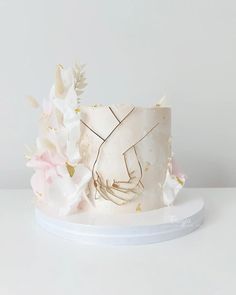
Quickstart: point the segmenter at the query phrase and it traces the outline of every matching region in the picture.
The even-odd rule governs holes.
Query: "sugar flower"
[[[166,175],[166,178],[163,187],[163,200],[164,204],[168,206],[173,204],[180,190],[181,190],[185,183],[186,178],[184,174],[180,171],[173,157],[169,163]]]
[[[35,151],[28,156],[29,160],[26,166],[34,168],[35,172],[31,179],[31,185],[38,202],[50,211],[59,215],[66,215],[75,212],[84,196],[87,185],[91,177],[91,171],[80,162],[79,144],[80,130],[79,97],[86,85],[85,77],[83,70],[83,66],[76,64],[74,67],[66,70],[60,65],[56,66],[55,83],[51,89],[49,98],[44,100],[41,107],[42,112],[39,124],[39,134],[36,140],[36,144]]]

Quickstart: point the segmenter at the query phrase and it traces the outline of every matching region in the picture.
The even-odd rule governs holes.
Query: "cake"
[[[184,184],[186,177],[175,168],[173,160],[171,146],[171,108],[160,104],[150,107],[143,107],[132,105],[113,104],[107,105],[86,105],[82,103],[81,96],[87,83],[83,66],[76,64],[73,68],[65,69],[60,65],[56,66],[55,82],[50,92],[49,98],[44,100],[40,107],[39,134],[37,138],[35,147],[28,149],[27,158],[27,166],[34,168],[34,173],[31,179],[31,185],[35,196],[36,206],[50,214],[64,216],[89,211],[94,211],[100,214],[138,214],[145,211],[153,210],[172,205],[179,191]],[[31,96],[30,101],[33,106],[38,107],[39,103]]]

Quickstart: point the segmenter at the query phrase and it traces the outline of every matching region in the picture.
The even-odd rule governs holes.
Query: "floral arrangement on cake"
[[[41,114],[39,122],[39,134],[36,140],[36,144],[34,149],[29,149],[27,156],[28,161],[27,166],[33,168],[35,171],[31,179],[31,185],[37,201],[42,206],[46,206],[49,210],[58,215],[67,215],[75,212],[82,201],[86,199],[85,188],[91,177],[91,172],[84,165],[80,163],[81,158],[79,151],[80,115],[80,96],[83,92],[86,85],[87,85],[84,70],[84,66],[77,63],[73,68],[65,69],[61,65],[57,65],[55,76],[55,83],[52,87],[50,93],[49,98],[44,100],[41,107]],[[30,97],[31,104],[36,107],[40,106],[34,98]]]

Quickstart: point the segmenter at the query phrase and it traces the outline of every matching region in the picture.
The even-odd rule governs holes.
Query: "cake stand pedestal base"
[[[56,218],[48,216],[41,210],[36,209],[36,221],[47,231],[63,238],[73,240],[82,243],[98,245],[100,244],[115,245],[132,245],[156,243],[180,237],[190,233],[199,227],[203,221],[204,215],[204,202],[198,195],[182,190],[179,195],[174,206],[159,209],[145,212],[141,212],[130,214],[109,215],[97,214],[94,212],[85,212],[67,217],[63,218]]]

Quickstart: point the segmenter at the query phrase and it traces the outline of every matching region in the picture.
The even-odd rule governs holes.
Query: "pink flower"
[[[65,164],[65,158],[59,155],[54,153],[50,153],[49,151],[46,151],[39,155],[37,155],[37,154],[32,157],[30,161],[27,164],[28,167],[31,167],[37,169],[47,170],[51,168],[56,168],[56,166],[61,166]]]
[[[31,181],[31,185],[34,192],[36,196],[40,197],[44,195],[45,195],[45,190],[46,184],[51,184],[52,182],[53,177],[58,176],[60,176],[57,171],[57,167],[65,165],[65,159],[64,159],[56,154],[52,154],[48,151],[45,152],[39,155],[34,155],[27,164],[28,167],[31,167],[35,169],[35,174],[32,176]]]
[[[61,156],[47,151],[41,154],[33,156],[27,164],[28,167],[32,167],[36,170],[31,179],[31,186],[38,200],[38,204],[56,215],[67,215],[76,211],[83,196],[87,184],[91,178],[91,172],[87,168],[80,164],[76,166],[74,174],[71,178],[67,169],[65,159]]]

